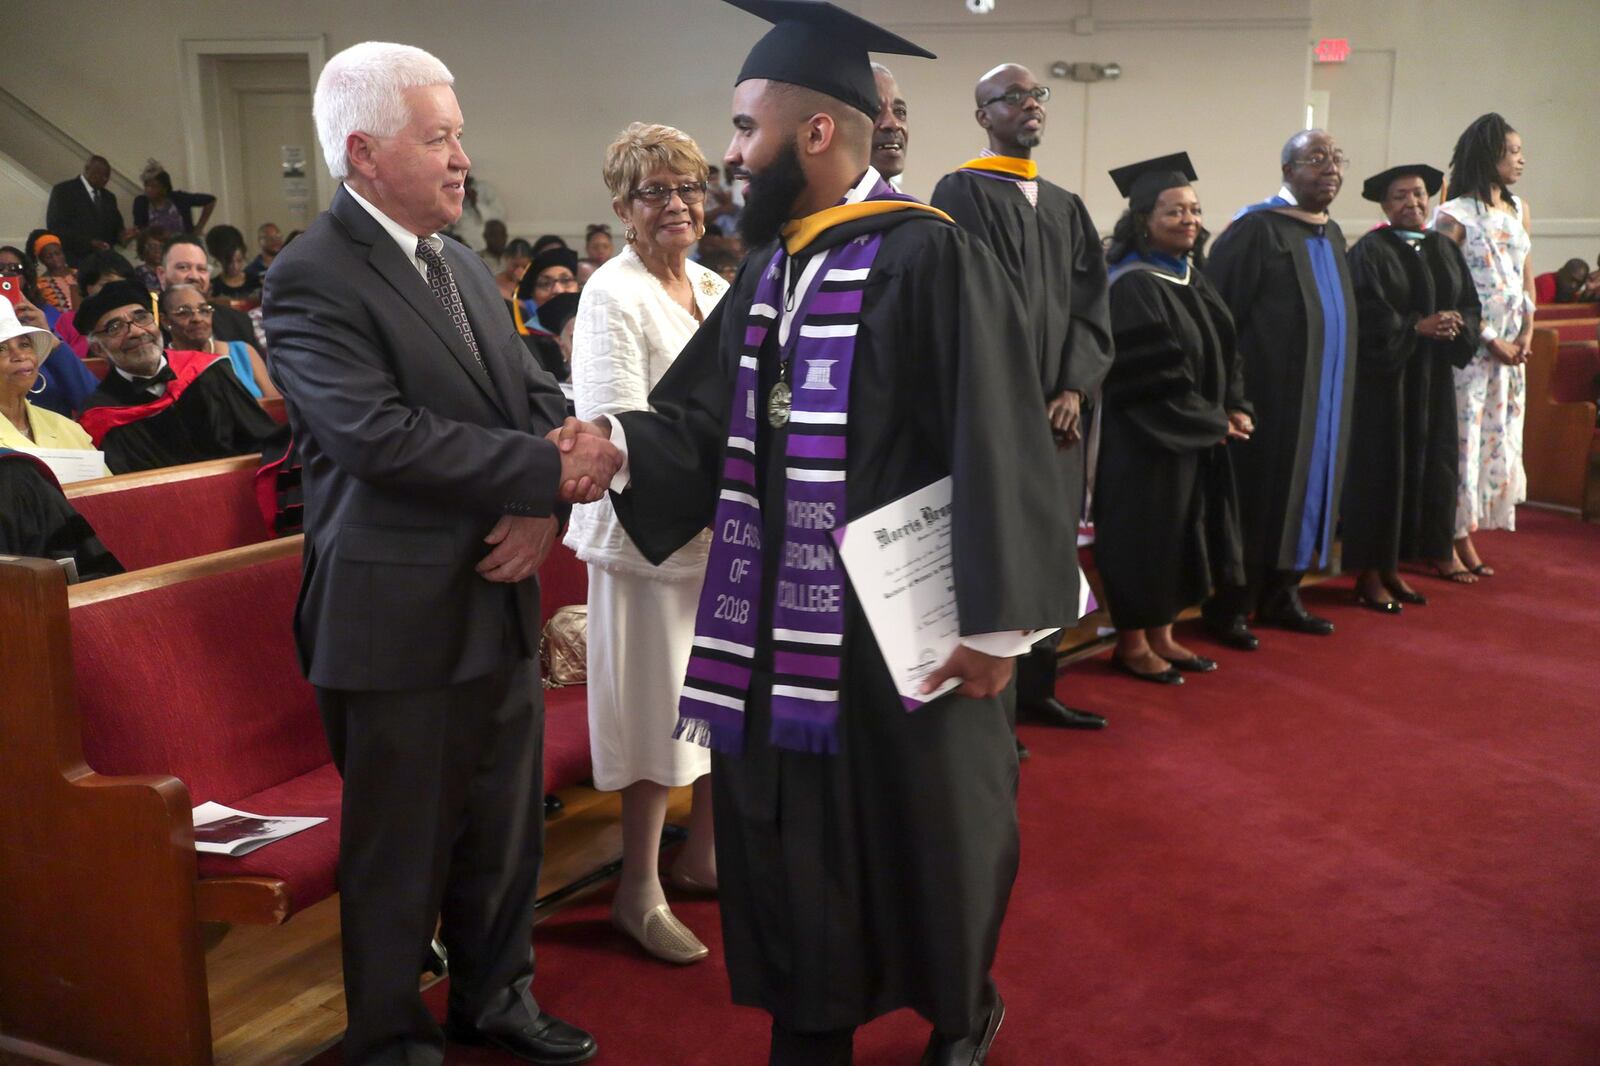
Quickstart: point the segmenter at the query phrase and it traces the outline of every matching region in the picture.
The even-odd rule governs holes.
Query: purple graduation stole
[[[830,249],[793,320],[787,346],[793,399],[785,455],[785,523],[772,616],[773,670],[771,744],[788,750],[830,754],[836,751],[846,580],[830,533],[845,520],[848,410],[852,366],[866,280],[883,239],[880,231]],[[763,582],[762,515],[756,484],[756,418],[766,416],[766,398],[758,395],[758,355],[780,312],[786,251],[781,244],[762,276],[749,311],[732,402],[712,544],[697,613],[694,638],[675,736],[726,753],[740,754],[758,632]]]

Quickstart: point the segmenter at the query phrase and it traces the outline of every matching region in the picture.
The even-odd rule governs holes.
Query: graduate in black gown
[[[0,554],[74,561],[79,581],[120,574],[125,570],[111,552],[106,549],[88,523],[68,502],[54,474],[39,457],[24,452],[0,447]]]
[[[1095,500],[1095,553],[1109,611],[1118,633],[1113,665],[1139,679],[1168,684],[1183,683],[1182,672],[1206,673],[1218,665],[1175,641],[1171,626],[1181,609],[1204,601],[1215,588],[1242,585],[1244,576],[1236,490],[1228,442],[1250,439],[1254,412],[1246,399],[1231,315],[1203,273],[1205,232],[1187,152],[1120,167],[1110,173],[1130,205],[1115,227],[1107,256],[1110,266],[1110,309],[1116,355],[1103,389]]]
[[[995,355],[1032,350],[1007,274],[989,250],[937,211],[895,193],[869,165],[872,119],[880,109],[867,50],[926,56],[923,50],[828,4],[738,2],[778,23],[751,51],[734,89],[734,137],[724,161],[750,183],[740,226],[751,250],[726,296],[650,395],[651,409],[566,429],[610,435],[628,458],[611,495],[621,522],[647,558],[662,560],[710,524],[715,534],[684,696],[679,734],[712,746],[717,858],[726,959],[735,1002],[766,1009],[774,1018],[771,1063],[849,1063],[854,1028],[897,1008],[913,1008],[933,1025],[922,1063],[981,1063],[1004,1011],[989,974],[1018,861],[1017,761],[1002,699],[1014,658],[1066,615],[1071,532],[1062,526],[1061,482],[1018,461],[1051,447],[1036,375],[1028,360]],[[835,555],[805,541],[947,476],[953,482],[953,574],[963,641],[929,677],[965,679],[955,691],[908,712]],[[838,626],[834,639],[777,625],[779,616]],[[849,407],[844,423],[809,409],[825,402]],[[719,626],[749,642],[711,639]],[[794,578],[819,566],[827,578]]]
[[[1244,622],[1253,609],[1258,621],[1302,633],[1329,635],[1334,624],[1306,612],[1298,592],[1305,571],[1331,564],[1353,404],[1356,316],[1343,235],[1327,211],[1342,186],[1346,158],[1326,130],[1305,130],[1288,140],[1282,153],[1283,188],[1270,199],[1244,208],[1215,242],[1205,272],[1233,314],[1246,387],[1255,409],[1256,428],[1250,439],[1231,447],[1239,487],[1247,585],[1220,590],[1203,608],[1212,633],[1229,645],[1252,650],[1258,642]]]
[[[1078,578],[1075,532],[1082,514],[1086,476],[1084,426],[1111,361],[1111,337],[1106,292],[1106,269],[1099,236],[1081,198],[1042,177],[1030,154],[1042,141],[1049,91],[1025,67],[1005,63],[984,74],[975,88],[976,120],[988,137],[988,151],[940,180],[930,201],[991,248],[1004,266],[1025,307],[1032,344],[1029,351],[1015,354],[1029,359],[1044,398],[1053,433],[1051,451],[1030,459],[1040,470],[1053,468],[1061,483],[1065,507],[1058,520],[1075,535],[1067,542],[1070,614],[1056,621],[1064,626],[1077,622]],[[1069,728],[1104,728],[1105,718],[1065,706],[1055,697],[1057,636],[1044,640],[1018,664],[1016,702],[1020,718]]]
[[[148,291],[136,281],[119,281],[106,286],[79,307],[73,323],[91,342],[91,350],[112,364],[96,391],[87,398],[79,422],[105,455],[108,468],[117,474],[257,452],[289,431],[278,425],[240,385],[227,358],[198,352],[163,350]]]
[[[1464,368],[1474,355],[1480,327],[1480,306],[1475,284],[1458,245],[1425,227],[1429,200],[1442,187],[1443,173],[1425,163],[1396,166],[1366,179],[1362,196],[1381,205],[1388,222],[1360,239],[1348,252],[1360,323],[1354,415],[1343,510],[1342,566],[1359,573],[1356,589],[1361,604],[1386,613],[1399,613],[1404,603],[1423,605],[1427,600],[1406,583],[1397,569],[1401,559],[1430,563],[1440,574],[1454,570],[1453,540],[1458,480],[1458,429],[1452,368]]]

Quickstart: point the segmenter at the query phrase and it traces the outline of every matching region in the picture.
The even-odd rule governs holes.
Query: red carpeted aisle
[[[1313,1064],[1600,1064],[1600,527],[1524,508],[1521,533],[1484,535],[1480,548],[1500,573],[1470,589],[1416,576],[1432,603],[1392,618],[1356,608],[1345,579],[1306,592],[1307,604],[1339,625],[1331,639],[1262,631],[1263,650],[1250,655],[1193,644],[1223,662],[1218,672],[1169,690],[1112,674],[1102,660],[1074,666],[1061,680],[1063,698],[1112,718],[1103,735],[1024,729],[1034,757],[1022,770],[1023,862],[995,973],[1011,1009],[990,1060],[994,1064]],[[608,928],[605,896],[570,907],[538,927],[539,996],[545,1008],[596,1031],[605,1064],[764,1063],[766,1017],[729,1006],[713,902],[674,904],[713,949],[712,961],[681,970],[649,961]],[[904,1012],[861,1031],[858,1064],[915,1063],[927,1030]],[[451,1049],[451,1063],[510,1061]]]

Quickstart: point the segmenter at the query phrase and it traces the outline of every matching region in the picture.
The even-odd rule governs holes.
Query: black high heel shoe
[[[1397,600],[1381,601],[1370,598],[1364,594],[1357,592],[1357,601],[1361,606],[1374,611],[1387,614],[1398,614],[1403,612],[1403,605]]]

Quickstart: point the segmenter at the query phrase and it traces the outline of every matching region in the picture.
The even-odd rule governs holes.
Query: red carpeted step
[[[1477,543],[1500,573],[1471,587],[1411,575],[1431,602],[1393,618],[1355,607],[1348,578],[1306,591],[1307,605],[1339,626],[1329,639],[1262,630],[1260,652],[1222,650],[1185,628],[1179,636],[1223,665],[1168,690],[1113,674],[1101,660],[1072,666],[1060,681],[1062,699],[1111,717],[1102,734],[1023,728],[1034,757],[1021,768],[1023,862],[994,973],[1010,1009],[989,1061],[996,1066],[1181,1066],[1523,1063],[1576,1066],[1600,1059],[1600,679],[1595,643],[1600,606],[1600,527],[1524,507],[1519,534],[1483,533]],[[674,902],[676,910],[713,950],[707,962],[681,969],[654,962],[609,928],[603,897],[566,908],[538,927],[538,998],[545,1008],[596,1032],[604,1063],[657,1066],[764,1063],[768,1021],[762,1013],[730,1007],[713,901]],[[862,1030],[855,1061],[868,1066],[914,1063],[927,1034],[924,1023],[903,1011]],[[451,1065],[508,1061],[475,1051],[450,1049]],[[442,1011],[442,987],[427,996]]]

